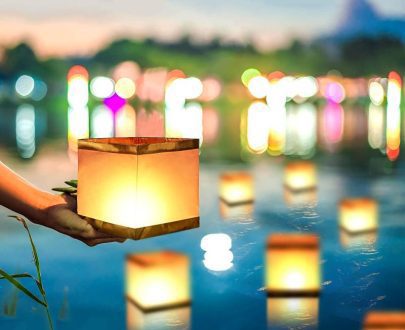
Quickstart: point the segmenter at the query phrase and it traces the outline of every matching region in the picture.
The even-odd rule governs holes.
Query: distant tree
[[[30,46],[26,43],[22,43],[12,48],[6,49],[3,56],[3,60],[0,64],[0,70],[5,77],[10,78],[15,75],[23,73],[41,74],[41,67],[39,66],[39,62],[34,52]]]

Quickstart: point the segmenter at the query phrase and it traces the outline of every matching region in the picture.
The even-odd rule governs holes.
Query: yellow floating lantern
[[[131,137],[133,138],[110,138],[88,139],[79,140],[78,199],[78,213],[83,216],[99,230],[117,236],[138,239],[199,227],[199,158],[198,139],[152,138]]]
[[[274,234],[269,237],[267,246],[266,257],[266,287],[267,291],[270,296],[315,296],[319,294],[321,282],[319,252],[319,240],[316,235],[308,234]]]
[[[316,167],[314,163],[307,161],[296,161],[290,163],[286,165],[285,170],[285,186],[289,189],[293,191],[301,191],[313,189],[316,189],[317,184],[316,173]]]
[[[339,206],[340,216],[340,227],[350,233],[358,233],[376,230],[378,223],[378,206],[377,202],[373,199],[369,198],[353,198],[349,199],[345,199],[341,201]]]
[[[127,330],[137,330],[160,329],[165,329],[170,325],[170,330],[176,330],[191,329],[191,307],[187,306],[156,311],[148,312],[143,311],[130,301],[127,298],[126,307],[127,313],[126,317],[127,321]]]
[[[220,197],[223,201],[229,205],[234,205],[246,203],[252,203],[254,199],[253,190],[253,182],[252,177],[249,173],[243,172],[229,172],[221,175],[220,180]]]
[[[363,329],[366,330],[381,330],[385,329],[394,330],[401,330],[405,329],[405,311],[372,311],[374,312],[369,312],[366,316],[364,320]]]
[[[319,297],[267,297],[267,320],[269,328],[275,327],[289,329],[295,329],[308,327],[312,328],[317,326],[318,322],[319,306]]]
[[[180,253],[169,251],[162,251],[160,252],[154,252],[138,254],[134,254],[127,256],[126,267],[126,294],[128,299],[144,311],[151,311],[190,305],[189,260],[187,256]]]

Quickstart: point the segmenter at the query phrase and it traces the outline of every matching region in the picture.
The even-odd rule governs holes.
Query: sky
[[[136,38],[152,37],[162,40],[173,40],[185,33],[191,33],[198,41],[208,40],[214,36],[222,36],[225,40],[240,41],[253,40],[260,49],[272,49],[286,45],[293,37],[307,40],[333,31],[342,19],[347,0],[191,0],[41,0],[37,1],[27,0],[0,0],[0,46],[8,46],[27,40],[41,57],[81,55],[91,55],[114,39],[123,37]],[[368,0],[383,16],[405,17],[405,0]]]

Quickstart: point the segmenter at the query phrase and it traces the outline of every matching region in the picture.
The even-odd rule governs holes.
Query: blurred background
[[[0,136],[1,150],[22,161],[33,159],[44,152],[67,145],[74,151],[76,138],[135,135],[197,137],[201,139],[201,160],[250,161],[262,157],[281,156],[311,158],[327,153],[351,153],[355,159],[362,157],[388,169],[396,165],[384,160],[394,161],[399,157],[405,122],[401,116],[402,76],[405,69],[405,5],[402,0],[374,1],[369,0],[299,1],[238,1],[233,3],[193,2],[154,0],[146,4],[130,1],[119,2],[95,1],[61,3],[46,0],[36,4],[5,0],[1,3],[0,66]]]

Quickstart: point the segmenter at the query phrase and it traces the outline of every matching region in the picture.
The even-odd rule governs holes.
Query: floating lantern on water
[[[220,197],[226,204],[233,205],[245,203],[252,203],[254,199],[253,192],[253,183],[252,176],[245,172],[235,172],[231,173],[226,173],[220,176]]]
[[[126,306],[127,312],[127,330],[137,330],[160,329],[166,329],[169,325],[171,330],[176,330],[191,329],[191,306],[186,306],[177,308],[173,308],[149,312],[144,312],[134,304],[127,300]]]
[[[222,233],[215,234],[210,234],[203,237],[201,241],[201,246],[202,250],[206,251],[203,262],[206,268],[210,270],[217,271],[223,271],[227,270],[233,266],[233,253],[231,252],[232,242],[231,238],[227,235]]]
[[[319,241],[317,235],[307,234],[274,234],[269,237],[268,242],[266,256],[266,288],[270,296],[310,296],[317,295],[320,290]]]
[[[254,204],[253,202],[249,203],[245,203],[233,205],[230,205],[221,200],[220,201],[220,214],[222,218],[227,219],[231,219],[235,218],[240,220],[245,219],[250,219],[253,213],[254,208]]]
[[[80,183],[78,189],[78,213],[87,218],[89,222],[101,231],[117,236],[138,239],[199,227],[199,158],[198,139],[152,138],[115,138],[85,139],[79,141],[79,163],[78,178]]]
[[[128,299],[143,311],[150,311],[190,305],[189,260],[187,256],[180,253],[169,251],[163,251],[128,255],[126,263],[126,294]]]
[[[405,311],[374,311],[368,313],[365,318],[363,326],[363,330],[384,330],[382,329],[389,330],[401,330],[405,329]]]
[[[339,210],[340,212],[340,227],[350,233],[358,233],[376,230],[378,221],[378,206],[377,202],[373,199],[369,198],[353,198],[349,199],[345,199],[340,202]]]
[[[316,181],[316,168],[314,163],[307,161],[295,161],[297,162],[292,162],[286,165],[285,172],[285,186],[289,189],[293,191],[301,191],[305,190],[316,189],[317,182]]]
[[[318,323],[319,305],[319,297],[267,297],[267,319],[269,328],[275,327],[279,328],[294,329],[310,327],[316,327]]]

